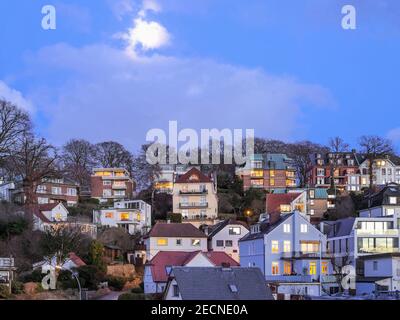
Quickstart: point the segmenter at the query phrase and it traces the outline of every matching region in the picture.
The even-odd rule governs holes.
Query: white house
[[[246,235],[249,231],[248,227],[246,223],[241,221],[230,220],[228,219],[206,229],[206,233],[208,236],[208,251],[214,251],[223,252],[227,254],[231,257],[236,261],[239,262],[240,259],[239,254],[239,240]]]
[[[241,267],[257,267],[261,269],[266,279],[275,289],[275,293],[291,295],[306,295],[317,296],[321,294],[322,285],[327,286],[327,275],[331,274],[332,268],[330,264],[330,259],[326,252],[326,236],[313,226],[304,215],[296,211],[288,214],[270,215],[268,219],[251,227],[250,233],[239,241]]]
[[[115,202],[113,207],[108,209],[96,210],[93,213],[93,222],[101,226],[116,227],[124,228],[130,234],[134,234],[139,233],[144,234],[148,232],[151,226],[151,206],[142,200],[130,200],[128,201],[121,201]]]
[[[34,229],[36,230],[45,231],[46,227],[52,224],[57,223],[67,222],[69,213],[65,206],[61,203],[54,203],[44,204],[38,205],[34,212]]]
[[[153,293],[163,293],[166,286],[171,268],[179,266],[198,267],[235,266],[239,266],[239,264],[226,254],[222,252],[203,252],[199,251],[185,252],[171,252],[163,251],[156,253],[155,257],[145,265],[144,278],[144,291],[146,294]]]
[[[72,270],[80,267],[86,265],[86,263],[79,257],[74,253],[69,253],[68,257],[63,264],[62,267],[63,270]],[[33,270],[38,269],[44,267],[48,269],[51,267],[56,268],[57,266],[57,260],[55,256],[50,260],[52,261],[44,260],[33,264]]]
[[[202,232],[191,224],[169,223],[156,223],[150,231],[144,238],[146,249],[147,260],[151,260],[159,251],[182,251],[186,252],[195,251],[207,251],[207,236]]]
[[[373,181],[374,185],[385,185],[391,183],[395,183],[400,184],[400,164],[397,159],[392,158],[389,156],[374,160],[372,171],[373,175]],[[361,179],[361,187],[369,187],[370,180],[369,177],[369,160],[365,159],[360,165]]]

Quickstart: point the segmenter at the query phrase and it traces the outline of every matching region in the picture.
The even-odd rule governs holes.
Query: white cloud
[[[22,93],[14,89],[10,88],[7,84],[2,81],[0,81],[0,99],[6,100],[16,105],[20,108],[28,112],[33,112],[34,109],[32,104],[31,101],[30,101],[23,97]]]
[[[42,89],[53,94],[50,102],[47,106],[41,105],[40,96],[35,96],[35,103],[48,116],[50,124],[46,134],[55,144],[61,144],[73,136],[78,136],[94,141],[115,139],[132,148],[144,143],[147,130],[154,128],[167,128],[169,120],[177,120],[180,128],[220,128],[254,128],[257,135],[283,139],[301,139],[304,120],[300,122],[304,110],[310,106],[325,107],[331,104],[332,100],[328,91],[317,85],[304,84],[292,78],[268,74],[260,69],[249,69],[202,59],[183,59],[156,55],[132,59],[123,51],[104,45],[94,45],[81,48],[61,44],[43,49],[36,55],[32,57],[28,69],[42,78],[42,71],[47,70],[55,75],[69,74],[64,83]],[[37,83],[37,79],[31,79],[31,83]],[[47,77],[53,77],[51,73]]]

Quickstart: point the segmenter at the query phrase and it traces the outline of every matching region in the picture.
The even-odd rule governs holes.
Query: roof
[[[256,268],[251,268],[235,267],[231,268],[211,267],[177,267],[172,269],[172,273],[177,283],[183,300],[274,300],[271,291],[267,285],[260,269]]]
[[[274,229],[289,218],[293,216],[294,212],[286,214],[281,214],[276,222],[272,223],[272,224],[268,221],[261,222],[260,225],[260,232],[256,233],[253,233],[249,232],[249,233],[239,240],[239,242],[252,240],[256,239],[263,238],[265,234],[267,234],[274,230]]]
[[[270,194],[266,195],[266,207],[267,213],[271,213],[280,212],[280,206],[283,205],[290,205],[295,199],[301,195],[301,193],[287,193],[285,194]]]
[[[205,234],[190,223],[156,223],[145,237],[145,238],[154,237],[163,237],[184,238],[208,238]]]
[[[52,221],[47,218],[43,213],[44,212],[51,211],[61,203],[50,203],[46,204],[34,205],[33,210],[34,215],[42,221],[46,223],[52,223]]]
[[[188,171],[184,174],[180,176],[176,179],[175,183],[208,183],[212,182],[211,178],[202,173],[201,171],[194,167]]]
[[[159,251],[147,265],[150,265],[153,279],[154,282],[167,282],[168,280],[167,267],[185,266],[197,256],[202,253],[213,265],[218,266],[222,266],[222,264],[229,263],[230,266],[239,266],[239,264],[225,253],[223,252],[207,252],[196,251],[192,252],[174,251]]]
[[[219,232],[224,228],[229,225],[240,225],[244,227],[248,230],[249,230],[249,228],[247,224],[245,222],[231,219],[228,219],[209,227],[209,231],[208,236],[210,238],[217,234]]]
[[[273,153],[270,153],[263,155],[264,165],[264,169],[268,169],[283,170],[287,169],[293,165],[293,159],[289,158],[286,154]]]
[[[75,265],[79,267],[84,266],[87,264],[79,257],[74,253],[72,252],[70,253],[69,254],[69,258]]]
[[[347,217],[349,218],[340,219],[334,222],[325,223],[329,226],[328,238],[339,237],[349,236],[352,232],[355,219],[354,217]]]
[[[378,281],[384,280],[389,278],[393,278],[391,276],[381,277],[365,277],[357,276],[356,281],[357,282],[370,283],[374,283]]]

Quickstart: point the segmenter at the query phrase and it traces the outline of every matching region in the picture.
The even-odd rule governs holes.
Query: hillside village
[[[33,133],[29,117],[11,103],[1,101],[0,165],[0,299],[12,299],[195,300],[233,300],[376,299],[385,298],[398,299],[400,287],[399,217],[400,213],[400,162],[389,142],[384,138],[364,136],[360,140],[359,150],[351,150],[341,138],[333,138],[327,147],[305,141],[291,144],[258,138],[255,142],[255,153],[249,156],[244,165],[148,165],[145,160],[146,145],[137,155],[133,155],[118,142],[103,142],[94,145],[84,140],[72,140],[58,150]]]

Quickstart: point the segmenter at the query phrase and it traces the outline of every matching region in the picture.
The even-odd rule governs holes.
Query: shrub
[[[119,277],[109,276],[107,279],[109,287],[113,288],[114,290],[121,291],[123,288],[126,282],[127,281],[123,278]]]
[[[45,275],[43,274],[42,273],[40,269],[37,269],[31,272],[20,275],[19,280],[20,281],[24,283],[31,282],[40,283]]]
[[[13,294],[22,294],[24,290],[24,284],[21,282],[15,280],[13,281],[12,282],[12,287],[11,285],[12,293]]]
[[[135,288],[131,289],[131,293],[138,294],[144,293],[143,289],[140,287]]]
[[[10,298],[10,294],[8,286],[4,285],[0,285],[0,299],[6,299]]]
[[[119,296],[118,300],[146,300],[146,296],[142,293],[124,293]]]
[[[70,288],[74,288],[73,289],[78,287],[77,281],[76,280],[69,271],[63,270],[59,273],[57,280],[57,287],[62,289],[65,290]]]
[[[169,217],[171,221],[171,223],[182,223],[182,215],[180,214],[173,213],[169,215]]]
[[[103,282],[105,278],[105,274],[95,266],[91,265],[85,265],[87,266],[82,266],[77,269],[82,287],[91,290],[97,290],[98,286],[99,286],[100,282]]]

